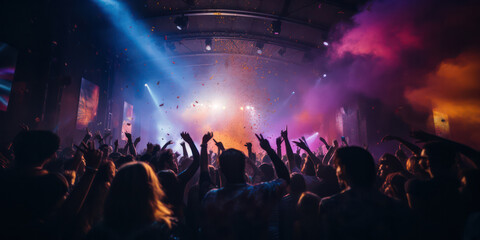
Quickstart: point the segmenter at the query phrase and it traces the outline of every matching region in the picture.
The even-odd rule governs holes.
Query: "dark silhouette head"
[[[262,177],[261,180],[262,182],[271,181],[273,180],[275,176],[274,174],[274,170],[271,164],[267,164],[265,163],[261,165],[260,164],[259,168],[262,173]]]
[[[246,157],[243,152],[235,149],[228,149],[222,153],[219,157],[220,169],[228,183],[244,183],[245,181],[244,177],[245,173],[245,161]]]
[[[13,144],[13,148],[15,156],[15,163],[17,166],[28,167],[34,167],[43,166],[49,159],[53,157],[56,151],[58,150],[60,142],[60,138],[52,132],[48,131],[25,131],[18,134],[15,138]]]
[[[154,165],[157,171],[166,170],[170,169],[176,173],[178,172],[178,166],[175,164],[174,159],[175,158],[174,153],[171,149],[167,149],[160,152],[157,158],[154,159]]]
[[[301,171],[302,171],[302,173],[308,176],[315,176],[316,170],[315,172],[315,167],[313,163],[310,159],[307,159],[304,163],[304,164]]]
[[[379,160],[378,174],[381,179],[385,179],[390,173],[400,172],[404,170],[404,168],[400,161],[399,162],[398,158],[391,154],[385,152]]]
[[[375,182],[376,173],[374,160],[372,156],[368,151],[363,148],[354,146],[348,147],[342,147],[337,150],[335,154],[335,163],[337,175],[339,182],[343,183],[350,187],[355,188],[370,188],[374,186]]]
[[[302,193],[298,201],[297,205],[297,209],[300,216],[300,218],[314,222],[313,221],[313,220],[316,216],[318,210],[319,204],[321,199],[315,194],[310,192],[306,192]]]
[[[452,173],[453,167],[455,163],[456,155],[456,151],[450,146],[452,145],[442,142],[432,142],[424,145],[421,155],[422,158],[426,158],[429,172],[432,178],[439,175]]]
[[[180,194],[178,192],[180,188],[178,181],[177,176],[172,170],[162,170],[158,172],[157,171],[157,176],[161,184],[166,196],[166,201],[167,203],[172,205],[176,205],[181,203],[181,199],[179,199]]]
[[[386,178],[384,183],[382,187],[385,194],[386,195],[390,197],[395,198],[399,200],[406,201],[405,182],[406,184],[407,179],[402,173],[398,172],[393,172],[395,173],[390,173]]]
[[[121,167],[113,180],[105,202],[104,211],[104,220],[106,225],[118,231],[128,231],[139,227],[151,224],[156,221],[164,223],[171,227],[171,210],[161,201],[165,196],[157,177],[152,168],[147,164],[143,162],[131,162],[125,164]]]
[[[306,191],[306,184],[303,176],[302,175],[302,174],[297,173],[293,173],[291,176],[290,180],[289,189],[290,194],[294,196],[297,196],[301,194]]]

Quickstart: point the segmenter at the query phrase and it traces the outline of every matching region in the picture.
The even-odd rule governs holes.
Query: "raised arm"
[[[480,167],[480,152],[466,145],[447,139],[422,131],[415,131],[411,134],[413,138],[417,139],[421,142],[436,141],[441,141],[446,143],[450,145],[457,151],[473,161],[477,166],[477,168]]]
[[[331,147],[323,137],[320,137],[320,141],[325,145],[327,150],[331,149],[329,148]]]
[[[182,148],[183,153],[183,157],[187,158],[189,157],[188,154],[186,147],[185,142],[184,142],[180,143],[180,144]]]
[[[405,140],[402,138],[395,136],[388,135],[383,138],[382,138],[381,142],[391,141],[394,140],[399,142],[405,146],[407,148],[415,155],[420,156],[421,150],[421,148],[414,144]]]
[[[138,144],[141,140],[141,137],[140,136],[136,138],[134,142],[134,147],[136,148]]]
[[[295,144],[300,148],[304,150],[309,156],[312,160],[315,166],[322,163],[321,162],[316,155],[315,157],[315,155],[310,149],[307,144],[305,139],[299,139],[299,141],[298,142],[294,141],[292,142]]]
[[[214,141],[216,146],[217,146],[218,151],[217,156],[221,156],[220,155],[224,150],[225,152],[225,147],[224,147],[222,142],[217,142],[214,138],[213,141]]]
[[[208,169],[208,142],[213,138],[213,134],[212,132],[208,132],[203,136],[202,141],[201,148],[200,169],[199,190],[199,194],[200,199],[203,199],[204,195],[209,191],[209,189],[211,182]]]
[[[127,136],[127,141],[128,149],[129,151],[132,156],[136,156],[136,150],[134,145],[132,141],[132,135],[129,133],[125,133],[126,138]]]
[[[287,129],[281,131],[281,135],[284,140],[286,149],[287,157],[289,163],[290,171],[293,171],[294,168],[299,166],[296,166],[294,158],[294,154],[288,138],[288,127],[285,128]]]
[[[118,152],[118,144],[119,144],[118,140],[119,139],[115,140],[114,144],[114,148],[113,152]]]
[[[261,148],[266,151],[269,156],[270,157],[273,164],[278,177],[284,179],[288,184],[290,180],[290,177],[289,172],[285,165],[281,160],[276,153],[271,147],[268,141],[264,138],[262,134],[258,135],[256,133],[256,136],[260,143]]]
[[[186,132],[182,132],[181,135],[182,139],[187,143],[188,143],[191,149],[193,157],[193,161],[190,165],[189,167],[179,174],[178,175],[178,179],[184,184],[186,184],[195,174],[199,167],[200,161],[200,155],[190,135]]]
[[[328,165],[332,162],[330,161],[332,157],[336,150],[336,147],[330,147],[324,157],[322,161],[322,165]]]
[[[277,150],[277,154],[280,159],[282,158],[281,145],[283,141],[283,139],[280,135],[280,137],[276,138],[276,144]]]
[[[84,149],[85,155],[84,155],[86,162],[86,170],[84,174],[79,181],[75,186],[63,205],[61,209],[61,217],[67,221],[72,221],[79,212],[82,207],[86,197],[90,189],[92,183],[98,170],[101,160],[102,156],[102,152],[99,150],[95,150],[93,141],[89,141],[88,148]]]
[[[162,146],[161,151],[165,150],[168,146],[173,144],[174,143],[170,140],[168,141]]]

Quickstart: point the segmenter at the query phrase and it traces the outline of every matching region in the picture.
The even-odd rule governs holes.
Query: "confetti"
[[[164,106],[164,103],[163,103],[159,105],[160,107]]]

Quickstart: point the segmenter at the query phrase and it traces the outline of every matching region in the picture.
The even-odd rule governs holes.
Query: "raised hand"
[[[185,142],[181,142],[180,145],[183,147],[185,147]]]
[[[245,147],[246,145],[247,149],[252,149],[252,143],[248,142],[244,145]]]
[[[119,143],[118,138],[116,141],[115,139],[114,146],[117,147],[118,147]]]
[[[152,143],[148,142],[147,145],[147,152],[151,153],[153,151],[154,145]]]
[[[136,145],[141,141],[141,137],[137,137],[134,142],[135,146]]]
[[[288,126],[286,126],[286,129],[281,131],[281,135],[284,140],[287,139],[288,139]]]
[[[101,134],[100,131],[96,131],[94,137],[94,138],[99,140],[103,139]]]
[[[334,147],[337,148],[339,147],[338,141],[337,140],[334,140],[333,144],[334,142]]]
[[[306,151],[308,150],[306,149],[309,149],[306,143],[306,141],[304,141],[304,140],[300,138],[299,141],[293,141],[294,144],[296,144],[296,146]]]
[[[223,151],[224,149],[225,151],[225,149],[222,142],[217,142],[214,138],[213,140],[218,148]]]
[[[213,138],[213,132],[207,132],[202,138],[202,144],[205,144]],[[216,142],[215,142],[216,144],[218,143]]]
[[[132,139],[132,137],[131,133],[126,132],[124,133],[127,139],[130,140]]]
[[[86,167],[88,167],[94,169],[98,169],[98,167],[102,158],[102,153],[101,151],[97,149],[98,150],[95,149],[93,141],[90,141],[87,147],[86,147],[84,156],[86,163]]]
[[[180,134],[183,140],[188,143],[190,144],[193,143],[193,139],[191,137],[188,132],[181,132],[181,134]]]
[[[281,145],[283,141],[284,141],[282,137],[277,137],[276,140],[276,145],[279,146]]]
[[[255,134],[255,135],[259,141],[260,143],[260,147],[266,151],[271,150],[271,147],[268,140],[264,138],[262,134],[258,135],[259,134]]]
[[[172,139],[171,141],[170,139],[167,143],[166,142],[164,146],[172,145],[173,143]]]

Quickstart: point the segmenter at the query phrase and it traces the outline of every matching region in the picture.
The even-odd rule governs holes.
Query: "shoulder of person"
[[[416,178],[411,178],[413,179],[409,179],[405,184],[405,192],[411,194],[416,194],[422,192],[425,184],[427,183],[425,182],[427,181]]]
[[[202,201],[203,204],[208,203],[208,202],[213,200],[218,194],[218,192],[223,188],[215,188],[210,190],[205,194],[205,195]]]

